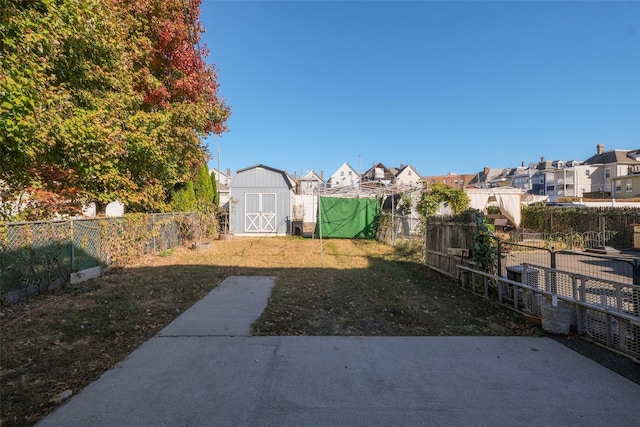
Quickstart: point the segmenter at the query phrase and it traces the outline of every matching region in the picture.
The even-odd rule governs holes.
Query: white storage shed
[[[292,216],[292,199],[295,193],[295,181],[284,171],[260,164],[243,169],[238,170],[230,182],[230,232],[235,235],[284,235],[289,233]]]

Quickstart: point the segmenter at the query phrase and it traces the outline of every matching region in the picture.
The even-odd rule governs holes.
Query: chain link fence
[[[178,246],[193,227],[197,215],[190,213],[170,213],[166,214],[134,214],[116,218],[76,219],[56,221],[11,223],[0,224],[0,296],[10,302],[14,302],[25,296],[60,287],[68,282],[71,274],[96,267],[107,267],[122,266],[137,259],[145,254],[156,253]]]
[[[424,240],[424,233],[423,221],[418,217],[407,215],[397,215],[385,214],[380,217],[377,232],[377,239],[391,245],[395,245],[396,241],[399,239],[405,240],[409,239],[414,240]]]

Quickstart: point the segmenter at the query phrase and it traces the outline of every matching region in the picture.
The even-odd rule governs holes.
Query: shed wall
[[[230,209],[230,232],[236,235],[249,234],[259,234],[245,231],[245,194],[250,193],[255,193],[264,194],[271,193],[276,194],[276,232],[279,236],[287,234],[292,214],[291,207],[292,192],[282,174],[271,170],[260,168],[255,168],[236,173],[231,182],[230,187],[230,194],[234,201]]]

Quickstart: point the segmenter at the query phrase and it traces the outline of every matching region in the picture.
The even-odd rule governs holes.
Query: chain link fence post
[[[152,246],[153,254],[157,254],[156,234],[156,218],[155,213],[152,213]]]
[[[71,272],[75,272],[75,254],[74,233],[74,224],[73,220],[69,220],[70,227],[70,240],[71,268]]]
[[[550,278],[551,292],[555,294],[556,292],[557,294],[557,278],[556,271],[557,265],[556,256],[556,252],[554,247],[551,247],[550,254],[550,263],[551,271]]]

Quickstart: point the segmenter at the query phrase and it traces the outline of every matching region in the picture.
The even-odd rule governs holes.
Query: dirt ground
[[[276,275],[277,280],[266,310],[251,328],[256,335],[401,335],[424,336],[447,335],[516,335],[539,336],[545,332],[519,314],[470,293],[449,279],[423,266],[419,248],[410,242],[391,247],[377,242],[357,240],[317,240],[294,237],[279,238],[236,238],[226,241],[215,241],[207,251],[198,251],[181,248],[142,260],[139,264],[109,272],[101,278],[65,288],[55,293],[34,297],[15,305],[2,305],[1,310],[0,424],[7,426],[31,425],[124,358],[228,277],[234,275]],[[565,344],[585,347],[578,351],[593,358],[601,354],[599,363],[608,364],[631,380],[640,383],[640,365],[592,344],[564,337]]]

